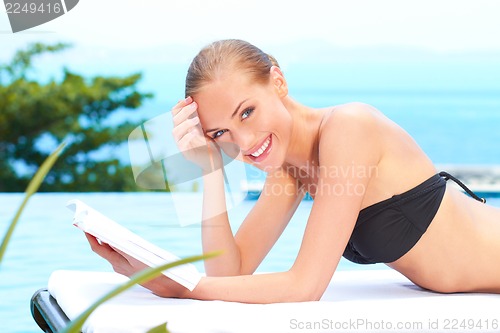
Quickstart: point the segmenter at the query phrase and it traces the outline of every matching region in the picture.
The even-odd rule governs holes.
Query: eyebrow
[[[241,108],[242,104],[246,102],[247,100],[248,102],[248,98],[240,102],[236,108],[235,109],[231,116],[231,119],[234,118],[234,117],[237,113],[240,108]],[[207,133],[219,130],[220,129],[216,128],[214,129],[209,129],[204,132]]]

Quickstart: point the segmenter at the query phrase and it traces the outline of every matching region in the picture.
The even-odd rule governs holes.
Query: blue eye
[[[215,139],[221,136],[226,130],[220,130],[216,132],[212,135],[212,138]]]
[[[254,107],[248,107],[242,112],[241,113],[241,119],[243,120],[249,117],[253,112],[255,110]],[[228,131],[225,129],[223,130],[219,130],[215,132],[211,135],[212,139],[214,139],[218,138],[226,132]]]
[[[241,117],[243,119],[245,119],[249,117],[250,115],[254,110],[255,109],[251,107],[246,109],[242,112]]]

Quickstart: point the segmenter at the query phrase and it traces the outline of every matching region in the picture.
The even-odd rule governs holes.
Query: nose
[[[232,134],[233,138],[233,142],[238,146],[243,154],[253,148],[253,144],[255,144],[255,134],[249,131],[239,130],[237,131],[233,131]]]

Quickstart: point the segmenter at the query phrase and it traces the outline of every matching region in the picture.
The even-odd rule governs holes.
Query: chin
[[[270,173],[268,172],[273,172],[283,167],[284,163],[284,159],[280,161],[276,161],[274,158],[273,160],[269,159],[269,161],[262,161],[262,163],[256,163],[252,161],[249,164],[265,172]]]
[[[254,166],[263,171],[267,173],[273,172],[277,170],[281,167],[281,165],[277,166],[273,165],[255,165],[254,163]]]

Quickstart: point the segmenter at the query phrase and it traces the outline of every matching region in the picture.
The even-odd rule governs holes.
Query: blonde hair
[[[228,39],[213,42],[202,49],[195,57],[191,63],[186,76],[185,93],[186,97],[194,95],[197,92],[206,84],[214,81],[221,75],[223,71],[232,70],[241,70],[250,75],[250,79],[258,83],[267,83],[269,79],[271,66],[280,66],[275,58],[267,54],[257,47],[245,41],[236,39]]]

